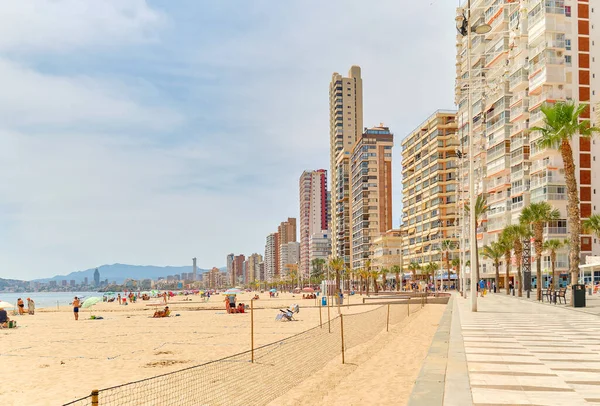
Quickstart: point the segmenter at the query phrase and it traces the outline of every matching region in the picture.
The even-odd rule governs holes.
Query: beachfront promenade
[[[593,307],[585,311],[564,306],[537,303],[533,300],[521,299],[500,293],[488,295],[478,300],[478,313],[470,312],[470,300],[454,296],[441,322],[412,394],[409,405],[443,405],[569,405],[600,404],[600,316]]]

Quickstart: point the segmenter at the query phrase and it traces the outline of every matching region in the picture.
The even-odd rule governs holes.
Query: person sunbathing
[[[158,310],[154,312],[153,318],[158,318],[167,317],[170,315],[170,311],[168,306],[166,306],[164,310]]]
[[[0,327],[6,328],[8,327],[8,323],[10,320],[9,316],[8,318],[8,313],[2,308],[0,308]]]

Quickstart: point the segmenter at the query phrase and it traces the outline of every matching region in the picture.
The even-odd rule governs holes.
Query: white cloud
[[[144,0],[113,0],[91,1],[67,0],[40,0],[36,1],[5,1],[0,4],[0,51],[8,51],[17,53],[40,52],[64,52],[77,49],[126,43],[136,43],[156,40],[156,29],[164,23],[164,18],[155,10],[151,9]]]
[[[0,120],[3,127],[27,127],[47,125],[56,126],[85,126],[89,128],[126,127],[165,129],[178,124],[182,119],[180,115],[166,108],[146,106],[134,99],[130,86],[86,76],[64,76],[43,74],[28,67],[5,60],[0,58],[0,76],[2,83],[2,91],[0,91]]]

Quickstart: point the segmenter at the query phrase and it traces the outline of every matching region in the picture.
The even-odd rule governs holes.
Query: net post
[[[342,364],[345,364],[345,360],[344,341],[344,334],[343,315],[341,314],[340,313],[341,332],[341,341],[342,359]]]
[[[91,402],[92,406],[98,406],[99,404],[99,391],[98,389],[94,389],[91,393]]]
[[[327,308],[328,324],[328,328],[330,334],[331,332],[330,315],[330,298],[328,295],[327,302]]]
[[[251,347],[251,362],[254,363],[254,312],[253,305],[254,299],[251,299]]]
[[[389,332],[389,327],[390,311],[390,304],[388,304],[387,307],[387,313],[386,328],[386,332]]]
[[[410,303],[411,299],[409,297],[407,304],[407,316],[410,316]]]
[[[322,306],[319,305],[318,307],[319,313],[320,324],[320,328],[322,328],[322,323],[323,325],[322,318]]]

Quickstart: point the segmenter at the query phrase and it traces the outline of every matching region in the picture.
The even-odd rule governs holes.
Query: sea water
[[[73,300],[75,296],[86,299],[93,296],[102,297],[102,293],[98,292],[33,292],[11,293],[4,293],[0,292],[0,301],[5,301],[11,303],[16,307],[17,299],[21,298],[25,304],[25,308],[27,308],[27,298],[31,298],[35,303],[36,308],[44,308],[62,306],[68,306]]]

